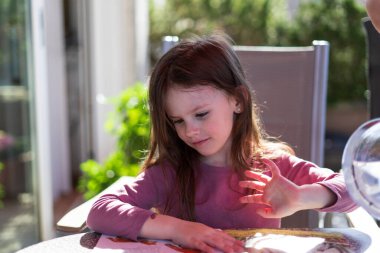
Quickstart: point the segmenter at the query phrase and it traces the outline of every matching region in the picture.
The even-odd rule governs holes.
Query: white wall
[[[148,67],[148,0],[110,0],[106,1],[102,0],[94,0],[90,2],[90,43],[91,63],[90,70],[92,83],[93,113],[93,145],[95,159],[101,162],[115,149],[115,139],[105,132],[104,127],[109,112],[114,109],[111,105],[106,103],[107,99],[116,96],[129,85],[133,84],[138,80],[145,81]]]
[[[39,211],[41,230],[41,238],[44,240],[54,237],[53,210],[53,199],[62,193],[70,190],[70,177],[68,143],[68,131],[66,95],[66,84],[64,60],[65,59],[64,50],[62,1],[58,0],[35,0],[31,2],[32,37],[33,77],[34,92],[33,101],[34,105],[32,115],[35,115],[33,130],[35,134],[34,155],[36,170],[36,181],[39,204]]]
[[[45,240],[53,237],[55,233],[53,217],[53,202],[60,194],[71,190],[71,184],[69,146],[67,101],[64,40],[63,13],[62,0],[32,0],[31,5],[33,67],[34,101],[35,120],[34,124],[36,153],[34,153],[37,169],[36,182],[38,195],[41,230],[41,238]],[[89,78],[91,87],[93,136],[93,148],[96,160],[103,161],[115,147],[115,140],[103,129],[108,113],[114,109],[111,105],[105,104],[104,100],[117,95],[128,86],[139,80],[145,81],[148,67],[148,0],[93,0],[86,2],[89,23],[86,28],[86,46],[90,55]]]

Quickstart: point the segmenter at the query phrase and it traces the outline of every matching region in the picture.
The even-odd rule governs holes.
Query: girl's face
[[[238,104],[235,98],[229,97],[226,93],[211,86],[197,86],[189,88],[185,88],[178,86],[174,86],[168,90],[166,101],[166,111],[173,124],[180,139],[199,153],[202,161],[208,164],[218,166],[224,166],[229,164],[230,157],[231,137],[231,131],[233,126],[234,116],[234,112],[238,112]]]

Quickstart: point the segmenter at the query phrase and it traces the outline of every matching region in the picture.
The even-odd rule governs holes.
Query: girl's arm
[[[94,204],[91,209],[87,218],[87,226],[94,231],[104,234],[125,237],[136,241],[138,234],[144,222],[155,212],[138,206],[136,204],[132,205],[133,202],[128,200],[128,196],[124,194],[107,194],[100,197]]]
[[[242,252],[243,248],[242,243],[220,230],[209,227],[200,223],[185,221],[171,216],[165,215],[157,214],[150,210],[154,206],[161,206],[167,195],[168,189],[170,190],[171,179],[173,175],[169,172],[165,174],[161,173],[161,170],[151,171],[138,176],[134,183],[125,186],[125,191],[121,193],[107,194],[100,197],[94,204],[87,219],[87,224],[92,230],[109,235],[121,236],[136,240],[140,237],[155,239],[168,239],[186,247],[199,249],[205,252],[213,252],[212,247],[217,248],[224,252]]]
[[[240,186],[255,189],[258,193],[251,195],[242,197],[240,202],[247,203],[257,203],[264,204],[263,208],[258,209],[257,213],[266,218],[281,218],[292,214],[300,210],[311,209],[324,209],[334,205],[337,201],[338,197],[337,192],[344,194],[347,194],[344,186],[343,189],[339,183],[336,192],[327,187],[320,182],[314,179],[310,180],[298,180],[304,182],[304,184],[298,185],[282,175],[276,164],[270,160],[264,159],[263,161],[272,172],[272,176],[265,175],[261,173],[257,173],[252,171],[247,171],[246,176],[257,181],[248,180],[240,182]],[[347,202],[349,208],[355,207],[355,204],[349,199],[348,194],[342,202]],[[318,177],[314,175],[309,175],[310,178]],[[300,172],[300,174],[304,173],[309,171],[305,170]],[[307,177],[306,175],[302,175],[301,178]],[[334,183],[330,183],[334,189]],[[333,173],[331,172],[327,174],[333,175]]]
[[[112,235],[125,237],[134,240],[136,240],[142,226],[147,219],[154,213],[151,209],[154,205],[156,207],[162,202],[167,190],[166,185],[170,185],[171,174],[169,172],[166,178],[160,167],[153,167],[137,176],[134,182],[124,186],[124,190],[110,194],[106,194],[100,197],[93,205],[87,218],[87,223],[88,227],[97,232]]]
[[[182,246],[201,250],[203,252],[214,252],[215,247],[223,252],[242,252],[244,248],[242,242],[234,238],[221,230],[212,228],[200,223],[192,222],[165,215],[153,214],[144,224],[142,227],[139,236],[147,238],[164,239],[168,239]]]

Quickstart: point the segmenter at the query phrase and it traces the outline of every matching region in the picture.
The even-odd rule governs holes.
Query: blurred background
[[[313,40],[327,40],[330,44],[330,53],[324,166],[339,171],[343,148],[352,132],[369,118],[368,106],[366,34],[361,20],[366,16],[363,1],[353,0],[110,0],[0,0],[0,225],[0,252],[12,252],[40,241],[58,236],[53,225],[69,208],[94,195],[122,175],[135,175],[149,136],[149,127],[144,88],[151,68],[164,51],[179,40],[192,34],[204,35],[217,30],[223,31],[232,37],[236,45],[310,46]]]

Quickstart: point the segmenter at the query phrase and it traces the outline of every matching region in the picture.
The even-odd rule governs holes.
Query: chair
[[[370,92],[369,107],[370,114],[370,118],[380,117],[380,64],[380,34],[375,28],[370,19],[367,17],[362,19],[362,22],[366,32],[367,48],[367,73],[368,87]]]
[[[294,148],[297,156],[323,166],[326,100],[329,52],[329,43],[325,41],[313,41],[313,45],[305,47],[265,47],[237,46],[235,49],[253,89],[257,103],[262,112],[262,120],[267,133],[288,143]],[[282,220],[283,227],[318,227],[318,213],[314,211],[303,211]]]

